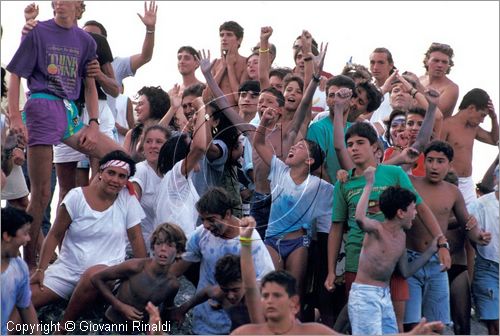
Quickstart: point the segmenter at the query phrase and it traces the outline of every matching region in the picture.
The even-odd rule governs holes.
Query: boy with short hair
[[[389,282],[395,267],[397,263],[403,277],[408,277],[426,262],[437,250],[437,237],[419,259],[415,259],[409,266],[406,257],[406,235],[404,231],[411,228],[412,220],[416,214],[416,196],[410,190],[396,186],[390,186],[380,195],[379,206],[385,218],[383,222],[367,217],[369,198],[374,185],[375,168],[369,165],[364,172],[366,184],[356,208],[355,219],[360,229],[366,232],[359,258],[358,272],[349,294],[348,310],[353,334],[377,334],[398,333],[398,328],[390,294]]]
[[[38,324],[38,319],[35,310],[31,301],[31,292],[29,282],[29,272],[26,264],[19,255],[19,248],[26,245],[30,239],[29,230],[33,218],[24,211],[11,207],[1,208],[1,214],[2,222],[1,229],[2,233],[1,256],[1,274],[0,278],[1,286],[1,335],[7,335],[7,324],[10,315],[16,306],[24,323],[34,326]]]
[[[152,234],[150,242],[154,257],[148,258],[134,258],[117,265],[107,268],[93,276],[92,282],[110,304],[104,316],[113,323],[121,323],[144,319],[144,312],[146,305],[150,300],[155,306],[165,302],[165,308],[172,307],[174,299],[179,289],[179,283],[177,279],[170,271],[170,267],[185,249],[186,237],[182,229],[175,224],[165,223],[157,227]],[[120,285],[115,297],[106,282],[120,280]]]

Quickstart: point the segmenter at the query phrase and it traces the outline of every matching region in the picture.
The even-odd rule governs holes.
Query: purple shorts
[[[83,126],[76,106],[72,101],[64,100],[55,96],[43,93],[33,93],[25,105],[25,111],[26,124],[28,132],[28,146],[41,145],[55,145],[60,143],[64,139],[68,138],[78,132]]]

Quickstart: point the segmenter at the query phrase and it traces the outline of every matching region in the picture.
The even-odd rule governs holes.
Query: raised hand
[[[30,4],[24,9],[24,14],[25,20],[26,22],[30,20],[35,20],[39,13],[39,6],[37,5],[34,2]]]
[[[303,30],[302,35],[301,33],[302,46],[302,50],[304,54],[304,56],[311,52],[312,48],[312,36],[307,30]]]
[[[173,88],[172,89],[168,91],[169,99],[170,97],[170,102],[171,106],[175,109],[177,109],[181,106],[182,100],[182,96],[181,89],[179,84],[175,84]]]
[[[271,107],[269,107],[265,109],[262,115],[261,122],[262,125],[266,127],[270,126],[277,117],[278,112],[273,108]]]
[[[324,62],[328,47],[328,41],[325,45],[323,49],[323,41],[320,46],[320,51],[318,55],[319,56],[314,56],[311,52],[311,56],[313,57],[315,69],[315,73],[319,75],[322,71],[323,70]]]
[[[343,183],[347,182],[348,178],[348,173],[347,171],[343,169],[339,169],[336,174],[336,179],[342,183]]]
[[[425,92],[425,97],[429,104],[432,105],[437,106],[439,102],[440,94],[440,92],[432,88],[428,88]]]
[[[490,118],[495,119],[497,117],[493,103],[490,98],[490,100],[488,102],[488,113]]]
[[[261,27],[261,29],[260,40],[263,41],[263,40],[268,41],[271,36],[273,32],[273,31],[272,27],[268,26],[263,26],[265,27]]]
[[[252,233],[256,226],[256,222],[254,218],[250,216],[246,217],[243,217],[240,221],[240,237],[248,238],[252,238]]]
[[[201,56],[200,57],[196,56],[195,57],[198,62],[199,62],[200,68],[200,69],[204,75],[205,74],[210,73],[215,63],[215,60],[211,62],[210,60],[211,56],[210,54],[210,50],[205,51],[203,48],[202,50],[197,53]]]
[[[152,2],[151,0],[148,8],[147,3],[145,0],[144,5],[144,16],[141,16],[138,12],[137,14],[148,30],[154,30],[154,28],[156,23],[157,15],[157,10],[158,6],[156,5],[154,0]]]

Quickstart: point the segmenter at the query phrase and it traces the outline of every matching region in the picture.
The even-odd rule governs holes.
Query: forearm
[[[494,171],[499,162],[499,160],[498,156],[497,156],[486,172],[481,181],[482,185],[490,190],[494,190]]]
[[[260,87],[261,91],[266,88],[270,87],[269,75],[270,63],[269,43],[267,39],[261,38],[259,54],[259,62],[258,66],[259,70],[259,77]]]
[[[21,117],[21,112],[19,108],[20,83],[20,77],[13,73],[11,73],[9,84],[9,88],[7,92],[8,98],[8,109],[9,117],[12,121],[13,118],[20,119]]]
[[[312,113],[311,112],[312,101],[315,91],[318,86],[319,82],[313,79],[311,79],[309,84],[303,97],[293,118],[293,122],[291,131],[297,133],[301,127],[305,123],[310,123]]]
[[[122,304],[122,303],[118,298],[114,296],[112,292],[106,284],[107,281],[116,280],[118,279],[115,279],[104,276],[106,275],[102,272],[98,272],[100,273],[95,274],[91,279],[92,284],[97,288],[99,292],[102,296],[113,308],[118,309],[120,304]]]
[[[228,65],[227,69],[227,73],[229,82],[231,88],[233,100],[237,103],[239,98],[238,96],[239,88],[240,84],[238,79],[236,73],[235,65]]]
[[[437,106],[433,104],[429,104],[423,122],[416,139],[415,143],[411,146],[420,152],[422,152],[425,147],[428,143],[432,134],[435,117],[436,110]]]
[[[327,251],[328,255],[328,273],[335,273],[335,271],[338,255],[341,245],[342,241],[343,229],[344,223],[340,224],[332,223],[328,238],[328,247]]]
[[[96,118],[100,117],[99,116],[98,103],[97,88],[96,90],[95,80],[92,78],[87,77],[86,79],[85,77],[85,104],[89,115],[89,119]]]
[[[120,92],[118,84],[114,78],[111,78],[107,76],[103,72],[102,75],[97,76],[96,79],[99,84],[107,94],[111,95],[112,97],[116,97],[118,96]]]
[[[56,248],[60,240],[62,239],[63,235],[59,235],[55,234],[51,229],[43,241],[40,253],[39,263],[38,264],[38,268],[45,271],[48,267],[49,263]]]
[[[176,113],[181,107],[179,107],[171,106],[167,112],[161,119],[158,123],[160,126],[167,127],[170,123],[172,119]]]
[[[19,308],[19,313],[21,316],[22,322],[29,325],[33,327],[39,323],[36,310],[35,309],[32,303],[30,301],[30,305],[26,308]]]
[[[367,219],[366,214],[368,207],[369,197],[371,192],[373,188],[373,182],[369,183],[367,182],[363,190],[362,194],[356,207],[355,216],[356,221],[359,227],[364,231],[366,230],[364,223]]]
[[[408,262],[406,266],[406,270],[401,267],[400,268],[401,274],[406,278],[410,277],[428,262],[428,261],[437,251],[437,247],[435,244],[431,244],[419,257],[415,259],[411,262]],[[406,255],[403,256],[406,257]]]
[[[241,252],[240,260],[243,285],[245,289],[245,299],[249,314],[251,323],[262,323],[264,315],[262,311],[260,292],[257,284],[255,268],[254,266],[251,249],[251,242],[242,243],[240,254]]]
[[[342,169],[349,170],[353,168],[354,166],[350,158],[345,144],[344,135],[344,130],[343,123],[344,125],[343,116],[343,111],[338,110],[334,111],[334,146],[340,165]]]
[[[499,126],[498,119],[495,114],[495,117],[491,118],[491,121],[492,125],[490,133],[492,140],[492,142],[493,144],[498,146],[499,138]]]

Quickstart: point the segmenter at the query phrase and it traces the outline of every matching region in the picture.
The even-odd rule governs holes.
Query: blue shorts
[[[263,194],[258,192],[254,192],[252,198],[251,202],[250,215],[255,218],[256,224],[256,229],[260,235],[264,240],[270,214],[270,210],[272,202],[272,198],[270,194]]]
[[[480,320],[499,320],[499,264],[493,261],[485,259],[477,253],[476,254],[474,269],[474,275],[472,283],[472,293],[476,306],[476,310]]]
[[[292,252],[301,247],[309,247],[310,241],[308,235],[304,235],[297,238],[285,240],[281,238],[276,236],[265,239],[264,243],[269,246],[276,250],[281,258],[285,260]]]
[[[389,286],[383,287],[361,284],[354,282],[349,293],[348,306],[348,313],[353,335],[372,335],[393,334],[398,333],[397,323],[392,303]]]
[[[69,101],[46,93],[33,93],[25,105],[25,110],[23,114],[26,124],[28,132],[28,146],[41,145],[55,145],[60,144],[61,140],[66,139],[77,133],[83,126],[81,119],[78,113],[78,109],[73,101]]]
[[[447,272],[441,272],[441,267],[437,254],[434,254],[425,265],[421,268],[412,276],[407,279],[409,287],[410,297],[406,304],[404,324],[418,323],[422,317],[426,317],[427,321],[440,321],[447,325],[451,324],[450,315],[450,299],[448,277]],[[421,253],[409,250],[407,250],[408,263],[420,256]]]

